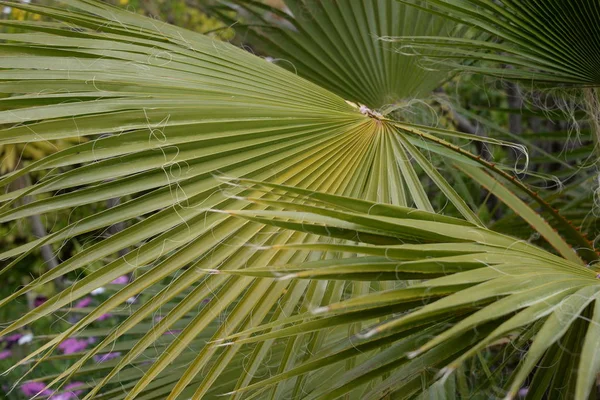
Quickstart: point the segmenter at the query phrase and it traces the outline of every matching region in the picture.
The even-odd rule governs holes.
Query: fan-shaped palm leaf
[[[103,378],[87,396],[96,398],[103,385],[117,383],[127,390],[126,398],[170,392],[170,399],[189,392],[197,397],[235,387],[237,378],[223,368],[241,357],[235,350],[222,352],[201,345],[206,334],[222,336],[281,315],[272,311],[282,295],[288,310],[338,301],[341,295],[339,283],[279,284],[207,274],[206,269],[236,269],[250,265],[321,258],[320,253],[299,251],[290,258],[277,252],[258,253],[255,246],[310,240],[310,235],[291,235],[206,210],[248,206],[230,195],[247,193],[233,188],[226,194],[214,175],[222,173],[296,185],[306,188],[434,210],[415,169],[423,169],[465,217],[477,224],[477,217],[411,142],[420,141],[377,114],[353,104],[324,89],[230,45],[91,1],[68,1],[73,10],[18,4],[13,5],[51,17],[58,22],[1,21],[21,29],[21,33],[3,35],[0,91],[10,94],[0,115],[0,123],[11,125],[0,132],[0,143],[43,142],[76,136],[94,139],[49,156],[1,179],[2,186],[30,171],[50,171],[36,186],[2,194],[1,222],[121,197],[122,204],[74,223],[32,243],[3,251],[1,258],[17,257],[3,268],[4,273],[41,245],[53,245],[80,234],[98,231],[119,222],[135,220],[126,229],[87,248],[0,302],[2,306],[56,277],[86,268],[92,262],[103,261],[105,266],[90,273],[25,316],[8,324],[2,334],[24,327],[125,274],[137,272],[136,278],[67,330],[55,336],[25,359],[44,360],[60,342],[79,333],[97,318],[142,293],[150,297],[114,330],[96,333],[106,338],[55,379],[55,383],[85,371],[103,371]],[[121,358],[98,367],[84,367],[96,354],[108,352],[120,337],[130,337],[128,351]],[[14,209],[10,206],[23,195],[57,194]],[[242,374],[237,385],[243,385],[266,356],[265,352],[256,356],[248,373]],[[190,345],[199,352],[193,357],[180,357]],[[161,335],[185,327],[173,341]],[[217,314],[227,313],[227,324],[218,326]],[[113,258],[117,252],[134,247],[125,257]],[[158,323],[151,318],[162,309],[165,315]],[[150,350],[160,340],[162,352],[155,353]],[[284,366],[295,363],[288,350]],[[365,285],[355,285],[354,293],[364,293]],[[9,107],[18,102],[29,102],[26,107]],[[213,368],[199,380],[202,368]],[[157,359],[150,365],[144,365],[145,358]]]
[[[301,374],[311,373],[349,358],[366,356],[368,360],[326,382],[316,382],[307,398],[336,398],[374,379],[384,379],[368,389],[363,398],[377,399],[390,394],[405,398],[440,378],[445,379],[469,358],[509,335],[530,337],[535,336],[525,356],[517,355],[518,368],[506,383],[507,398],[513,398],[533,373],[532,398],[552,398],[570,393],[575,399],[586,399],[600,371],[599,357],[593,349],[598,338],[600,282],[595,271],[551,254],[532,245],[476,226],[464,230],[466,222],[420,211],[301,190],[291,187],[261,184],[268,191],[279,190],[286,195],[281,200],[271,201],[272,211],[231,211],[231,215],[271,225],[360,243],[285,245],[276,248],[292,250],[300,248],[350,252],[359,255],[351,258],[251,268],[228,273],[246,276],[276,277],[278,282],[293,279],[335,279],[369,281],[375,289],[380,282],[389,280],[431,278],[408,287],[374,291],[359,297],[354,297],[230,336],[223,345],[238,345],[282,338],[309,332],[329,330],[332,336],[324,349],[305,364],[240,390],[259,390]],[[364,321],[366,328],[350,338],[337,339],[335,332],[346,330],[347,324]],[[383,350],[375,357],[368,352],[378,348]]]
[[[537,1],[507,1],[497,2],[481,0],[452,1],[448,0],[429,0],[426,6],[404,0],[400,2],[437,15],[443,15],[490,35],[491,40],[487,41],[437,36],[407,37],[402,39],[405,45],[419,52],[425,50],[428,56],[462,60],[467,59],[490,62],[497,66],[486,64],[460,67],[464,69],[514,79],[561,84],[569,84],[583,86],[598,86],[600,82],[600,61],[597,50],[600,46],[600,29],[596,22],[600,16],[600,7],[595,1],[577,0],[567,2],[559,0]],[[498,64],[514,65],[515,69],[499,68]]]
[[[600,135],[600,95],[597,88],[600,84],[600,58],[597,53],[600,46],[600,28],[596,22],[600,16],[600,7],[595,1],[579,0],[566,2],[560,0],[538,1],[504,1],[500,3],[482,0],[451,1],[447,0],[432,0],[425,6],[404,0],[398,0],[422,10],[428,10],[435,15],[442,15],[471,27],[490,36],[485,40],[466,38],[425,37],[407,36],[401,39],[407,51],[417,55],[424,55],[445,67],[452,66],[462,70],[472,71],[535,84],[586,88],[582,94],[582,101],[586,106],[594,136],[595,146],[597,151]],[[461,65],[465,59],[479,61],[477,65]]]
[[[242,40],[277,64],[330,90],[348,100],[362,103],[374,109],[400,101],[421,97],[435,89],[448,75],[448,69],[428,70],[419,65],[420,60],[399,53],[394,44],[381,39],[406,35],[459,36],[464,33],[454,22],[393,0],[371,0],[359,2],[348,0],[334,2],[307,0],[285,0],[286,12],[253,0],[236,0],[228,7],[237,10],[242,8],[247,12],[246,23],[240,23],[221,13],[222,18],[235,26]]]

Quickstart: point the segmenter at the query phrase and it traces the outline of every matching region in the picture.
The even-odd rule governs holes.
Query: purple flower
[[[37,395],[38,393],[43,396],[48,396],[52,394],[52,391],[46,388],[46,385],[42,382],[28,382],[21,385],[21,390],[25,396],[31,397]]]
[[[103,321],[107,319],[112,317],[112,315],[107,313],[102,315],[97,318],[97,321]]]
[[[82,382],[77,381],[66,385],[65,388],[65,390],[69,390],[77,388],[82,386],[85,384]],[[79,394],[83,392],[83,390],[76,390],[78,391],[73,391],[78,393],[80,393]]]
[[[110,283],[114,284],[125,284],[129,283],[129,278],[127,275],[123,275],[115,279]]]
[[[90,297],[85,297],[75,304],[75,308],[84,308],[88,306],[92,303],[92,298]]]
[[[110,353],[99,355],[94,356],[94,360],[98,363],[103,363],[101,362],[107,361],[112,359],[117,358],[121,356],[121,353],[119,352],[110,352]]]
[[[43,304],[47,301],[47,298],[44,296],[37,296],[34,300],[34,307],[38,307]]]
[[[8,358],[12,356],[12,351],[8,350],[2,350],[4,351],[0,351],[0,360],[2,360]]]
[[[8,343],[9,344],[13,344],[18,342],[19,340],[23,335],[21,334],[15,334],[8,336],[4,337],[0,337],[0,341],[3,341]]]
[[[55,394],[50,397],[49,400],[65,400],[78,399],[83,392],[83,390],[71,390],[83,386],[83,382],[74,382],[65,386],[65,391],[59,394]]]
[[[59,344],[58,348],[65,354],[70,354],[78,352],[85,350],[90,342],[87,340],[81,339],[69,338]]]
[[[64,393],[56,394],[51,396],[48,400],[65,400],[78,399],[78,396],[70,392],[66,392]]]

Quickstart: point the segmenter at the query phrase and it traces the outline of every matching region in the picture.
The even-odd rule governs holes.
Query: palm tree
[[[464,59],[516,64],[509,77],[541,77],[541,83],[593,86],[599,82],[587,72],[595,57],[564,67],[560,49],[573,50],[553,23],[545,25],[534,36],[550,42],[536,49],[530,20],[550,16],[542,4],[436,1],[433,11],[419,1],[287,1],[288,12],[246,0],[211,7],[226,22],[232,5],[244,15],[246,39],[273,63],[224,42],[89,0],[68,0],[68,8],[8,3],[45,17],[52,22],[0,21],[19,32],[2,35],[0,69],[1,114],[0,146],[81,137],[92,139],[29,164],[0,179],[2,187],[33,171],[46,173],[34,186],[1,194],[1,223],[120,198],[120,204],[80,219],[35,241],[1,252],[5,274],[31,252],[124,222],[126,229],[94,242],[0,302],[3,307],[44,284],[71,272],[82,276],[38,308],[5,325],[0,336],[34,324],[46,315],[67,311],[74,302],[101,287],[111,294],[76,322],[46,340],[14,367],[44,364],[67,338],[102,337],[90,351],[74,355],[70,367],[44,380],[55,389],[79,376],[89,376],[86,398],[212,398],[228,393],[231,398],[367,398],[465,395],[504,385],[510,398],[529,380],[531,399],[563,390],[581,400],[589,395],[599,367],[595,354],[598,278],[590,264],[599,258],[592,243],[540,194],[514,176],[512,167],[493,163],[473,151],[472,142],[521,149],[505,140],[430,126],[411,116],[408,100],[424,96],[452,76],[453,68],[478,69]],[[544,249],[486,228],[464,182],[485,188],[544,239]],[[127,316],[115,328],[97,328],[93,322],[109,311]],[[599,13],[598,7],[566,7],[558,0],[546,3],[570,15]],[[471,372],[490,366],[515,373],[507,378],[490,373],[484,380],[471,379]],[[122,288],[110,283],[129,273],[135,278]],[[93,358],[118,351],[117,358],[96,365]],[[586,88],[590,113],[595,115],[593,89]],[[36,196],[36,201],[12,208],[22,196]],[[448,62],[428,64],[438,58],[462,60],[454,65]],[[101,263],[103,267],[83,273],[91,263]],[[485,66],[482,72],[498,74],[501,70]],[[402,52],[391,38],[402,36]],[[497,350],[509,337],[514,345]],[[531,342],[525,358],[519,351]],[[569,67],[582,66],[570,76]]]

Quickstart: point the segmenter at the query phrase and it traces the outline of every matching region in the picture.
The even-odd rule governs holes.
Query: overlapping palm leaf
[[[281,200],[270,201],[271,210],[260,211],[232,210],[231,215],[273,226],[350,241],[332,245],[314,244],[276,246],[280,249],[295,250],[299,248],[350,252],[358,255],[348,258],[250,268],[230,273],[245,276],[274,277],[277,282],[295,279],[332,279],[366,281],[372,285],[372,291],[360,297],[347,297],[338,302],[227,337],[223,345],[238,345],[282,338],[308,332],[329,332],[346,331],[349,324],[363,321],[364,329],[351,337],[339,339],[333,335],[323,350],[303,365],[247,387],[243,391],[260,391],[273,384],[307,373],[322,376],[318,369],[337,364],[347,359],[364,357],[364,361],[335,380],[314,385],[306,398],[336,398],[373,379],[384,378],[364,392],[361,398],[377,399],[389,394],[406,399],[436,379],[445,379],[468,359],[508,336],[534,338],[526,354],[517,351],[512,360],[520,363],[506,384],[507,398],[514,398],[521,386],[532,386],[528,398],[553,398],[563,391],[574,394],[575,399],[587,399],[600,368],[595,348],[598,336],[600,282],[596,271],[551,254],[528,243],[473,225],[466,230],[464,221],[410,209],[264,183],[257,185],[269,192],[276,190],[284,194]],[[382,281],[430,278],[410,286],[384,290],[378,286]],[[260,199],[246,198],[250,203],[263,204]],[[376,357],[368,351],[382,350]],[[248,186],[254,182],[240,182]]]
[[[454,22],[393,0],[343,1],[332,2],[309,0],[285,0],[286,11],[283,11],[254,0],[237,0],[225,3],[221,8],[246,11],[244,22],[237,21],[224,13],[220,14],[223,19],[235,26],[241,41],[279,65],[349,100],[362,103],[374,109],[427,95],[449,76],[449,68],[424,69],[417,58],[404,56],[397,51],[397,45],[384,39],[409,35],[451,36],[461,37],[465,32]]]
[[[593,211],[596,174],[595,161],[596,161],[595,144],[590,129],[570,126],[563,113],[557,110],[549,111],[529,108],[525,110],[492,110],[496,113],[504,113],[509,116],[521,113],[525,127],[521,132],[515,134],[489,120],[464,109],[460,109],[461,114],[474,119],[485,130],[485,134],[498,139],[508,140],[520,143],[529,150],[529,170],[523,180],[529,187],[534,188],[545,201],[561,211],[560,213],[591,238],[597,234],[597,222]],[[530,228],[516,214],[506,213],[487,227],[494,230],[520,237],[532,239],[536,234],[534,229]],[[582,121],[585,117],[580,111],[576,117]],[[541,122],[546,129],[531,126]]]
[[[597,88],[600,84],[600,59],[597,55],[600,47],[600,28],[596,22],[600,16],[600,7],[597,2],[585,0],[567,1],[554,0],[546,1],[508,1],[496,2],[481,0],[454,1],[450,0],[431,0],[425,5],[403,0],[398,0],[403,4],[457,21],[485,35],[485,39],[430,36],[407,36],[398,39],[406,54],[411,54],[424,61],[437,65],[518,81],[528,90],[533,84],[535,88],[572,88],[582,89],[569,92],[570,101],[583,108],[587,114],[578,123],[584,121],[592,131],[592,143],[572,153],[571,159],[595,159],[598,152],[600,125],[600,96]],[[573,105],[564,107],[570,117],[574,117]],[[567,141],[569,135],[564,133],[562,140]],[[464,64],[465,59],[475,63]]]
[[[560,0],[518,1],[513,0],[498,2],[479,0],[456,1],[450,0],[429,0],[426,5],[404,0],[398,0],[402,3],[453,19],[487,34],[494,40],[480,40],[434,36],[408,37],[402,38],[406,53],[418,54],[440,59],[442,64],[458,66],[461,61],[467,59],[484,62],[476,65],[462,65],[461,69],[499,76],[503,78],[523,80],[530,82],[584,86],[598,86],[600,82],[600,60],[597,56],[597,50],[600,46],[600,29],[596,21],[600,16],[600,6],[594,1],[584,0],[564,1]],[[501,63],[516,67],[512,69],[502,68]]]

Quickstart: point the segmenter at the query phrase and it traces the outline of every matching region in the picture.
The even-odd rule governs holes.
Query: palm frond
[[[461,37],[465,32],[454,22],[393,0],[371,0],[358,2],[350,0],[339,1],[334,3],[309,0],[285,0],[285,11],[252,0],[238,0],[228,3],[233,10],[245,10],[246,21],[241,23],[222,13],[221,18],[234,26],[242,42],[250,46],[273,62],[349,100],[361,103],[375,109],[407,99],[419,98],[427,95],[448,77],[449,68],[425,69],[417,58],[404,55],[397,51],[396,45],[384,39],[391,37],[413,35],[450,36]]]
[[[231,211],[232,215],[274,226],[356,242],[331,245],[327,249],[355,253],[355,257],[279,266],[252,268],[231,272],[244,276],[273,276],[278,282],[293,279],[351,279],[371,282],[372,287],[385,280],[418,277],[425,271],[432,278],[406,287],[376,290],[362,296],[349,298],[224,338],[224,345],[239,345],[283,338],[309,332],[329,331],[333,334],[328,346],[304,365],[261,381],[240,390],[244,391],[261,390],[270,385],[307,373],[322,376],[316,369],[334,365],[347,357],[368,357],[359,366],[312,387],[307,398],[335,398],[373,380],[380,380],[368,389],[363,398],[379,398],[389,394],[403,397],[408,387],[420,391],[440,378],[442,383],[466,361],[506,337],[535,336],[524,357],[519,354],[513,361],[519,363],[516,372],[504,383],[508,397],[513,399],[532,373],[536,381],[541,374],[547,385],[531,385],[538,395],[556,396],[567,387],[580,399],[586,399],[600,371],[594,352],[589,350],[597,336],[598,303],[600,288],[597,272],[549,253],[526,242],[474,226],[466,228],[462,220],[438,219],[437,215],[374,203],[366,210],[366,203],[343,197],[320,194],[310,195],[296,188],[269,184],[260,184],[285,193],[286,201],[273,201],[269,211]],[[348,323],[364,322],[364,330],[350,337],[338,339],[333,332],[346,330]],[[303,248],[325,249],[319,244],[302,244]],[[379,348],[377,356],[362,353]],[[578,373],[564,373],[566,364]],[[277,248],[292,250],[296,245],[284,245]]]
[[[427,10],[438,16],[445,16],[489,35],[490,40],[482,40],[428,35],[405,37],[401,39],[405,52],[439,58],[442,65],[451,65],[464,70],[493,75],[504,78],[557,85],[596,86],[600,84],[600,60],[597,50],[600,46],[600,29],[596,21],[600,18],[600,8],[595,1],[584,0],[564,1],[559,0],[537,1],[507,1],[497,2],[482,0],[452,1],[448,0],[431,0],[425,5],[405,0],[398,0],[404,4],[415,7],[423,11]],[[482,61],[480,65],[459,65],[463,59]],[[511,69],[501,68],[501,63],[516,67]]]
[[[69,9],[13,3],[8,4],[51,18],[56,22],[9,21],[19,32],[2,36],[0,67],[0,92],[7,94],[0,112],[0,144],[39,143],[73,137],[86,137],[92,140],[53,154],[1,178],[3,188],[29,171],[46,175],[32,187],[3,193],[0,220],[2,224],[32,215],[44,215],[121,197],[121,204],[69,223],[44,237],[12,249],[3,249],[0,258],[7,261],[0,273],[5,274],[42,245],[58,246],[63,241],[86,235],[91,244],[1,301],[2,307],[64,274],[76,274],[81,278],[31,312],[3,327],[1,335],[21,329],[65,308],[101,286],[110,292],[101,305],[43,344],[15,366],[44,363],[65,339],[87,334],[96,319],[142,297],[143,304],[133,306],[125,319],[113,330],[95,333],[104,338],[62,373],[49,379],[51,387],[86,372],[101,374],[86,398],[112,396],[121,389],[123,398],[169,394],[170,399],[189,392],[196,397],[228,391],[249,381],[273,346],[266,342],[246,371],[233,376],[223,367],[238,363],[242,356],[235,347],[223,352],[203,345],[206,335],[220,337],[286,315],[273,311],[282,297],[290,310],[339,301],[342,295],[340,283],[274,284],[206,272],[215,269],[235,269],[275,262],[293,263],[330,257],[327,253],[302,250],[290,255],[278,251],[258,252],[260,246],[315,240],[312,235],[292,234],[209,211],[216,209],[248,209],[248,204],[235,196],[251,196],[254,191],[224,186],[217,176],[223,174],[292,185],[344,195],[435,210],[417,173],[422,169],[455,207],[456,213],[479,225],[479,219],[402,130],[385,118],[229,44],[95,2],[67,1]],[[122,339],[129,343],[120,357],[99,367],[91,367],[94,356],[105,354]],[[109,286],[115,278],[132,273],[135,279],[121,289]],[[124,221],[125,229],[102,240],[103,229]],[[289,350],[282,356],[282,366],[291,367],[296,361]],[[13,207],[22,196],[36,196],[37,200],[19,207]],[[354,294],[365,293],[366,285],[353,285]],[[194,358],[182,357],[190,347],[196,349]],[[227,315],[227,324],[219,324],[219,314]],[[166,338],[162,335],[184,328],[181,332]],[[102,266],[88,271],[89,265],[97,263]],[[200,370],[210,369],[200,380]],[[299,346],[307,337],[289,345]]]

